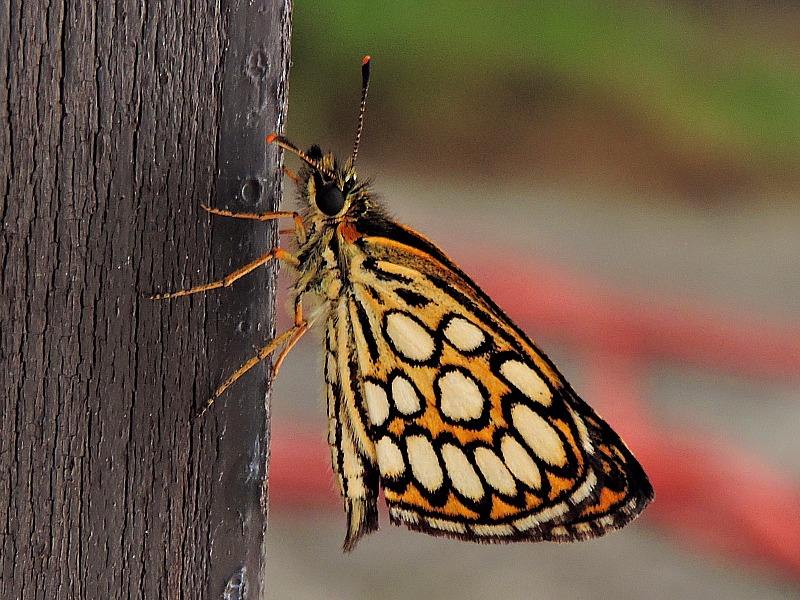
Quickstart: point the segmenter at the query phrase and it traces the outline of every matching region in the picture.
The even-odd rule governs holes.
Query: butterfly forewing
[[[351,517],[347,547],[376,525],[377,488],[364,485],[365,479],[379,476],[392,520],[417,530],[478,541],[501,541],[517,539],[569,541],[597,536],[627,523],[647,505],[653,493],[640,466],[617,435],[576,395],[552,364],[486,295],[437,248],[414,231],[389,221],[364,219],[339,240],[344,285],[328,320],[327,378],[335,468],[339,474],[348,512],[365,516],[360,523]],[[354,448],[349,460],[345,446]]]

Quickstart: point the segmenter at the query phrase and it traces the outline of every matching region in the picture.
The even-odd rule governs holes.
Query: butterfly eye
[[[323,158],[323,153],[319,145],[317,145],[312,145],[306,153],[307,156],[313,160],[317,161]]]
[[[317,188],[317,193],[315,198],[318,209],[326,215],[333,216],[339,213],[345,205],[345,198],[342,192],[334,183],[329,183]]]

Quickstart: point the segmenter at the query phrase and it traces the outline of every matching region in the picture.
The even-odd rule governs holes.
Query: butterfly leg
[[[295,173],[290,169],[286,167],[284,167],[284,173],[293,180],[296,184],[300,184],[300,180],[297,174]]]
[[[295,306],[294,327],[295,333],[288,341],[286,345],[277,358],[273,366],[272,373],[272,379],[276,377],[283,362],[286,356],[293,347],[308,330],[309,326],[303,317],[302,302],[302,296],[298,296],[295,300]]]
[[[268,344],[260,349],[256,355],[252,357],[246,362],[235,372],[216,390],[211,398],[207,401],[206,405],[198,415],[198,418],[203,416],[210,408],[218,397],[248,371],[275,351],[279,347],[297,337],[299,337],[298,332],[305,328],[307,331],[307,325],[303,324],[302,328],[295,326],[291,328],[275,338]]]
[[[285,344],[272,369],[272,378],[274,379],[286,355],[297,342],[309,329],[309,324],[303,319],[302,300],[299,296],[295,302],[295,309],[294,326],[274,339],[270,343],[263,347],[234,373],[219,387],[198,416],[202,416],[222,393],[255,365],[265,359],[281,346]]]
[[[298,259],[293,255],[287,251],[280,248],[274,248],[257,259],[247,264],[220,280],[197,286],[184,290],[151,296],[151,299],[159,300],[180,297],[202,292],[222,287],[228,287],[237,280],[251,272],[260,266],[267,263],[274,258],[281,260],[295,266],[299,264]]]
[[[292,218],[294,222],[294,232],[297,236],[301,244],[306,238],[305,228],[301,217],[298,213],[290,211],[280,211],[265,213],[257,213],[235,212],[221,209],[217,209],[206,205],[202,205],[203,209],[212,214],[236,218],[262,221],[273,220],[281,218]]]
[[[293,327],[274,339],[260,350],[225,381],[214,393],[198,416],[202,416],[222,393],[250,369],[273,353],[276,349],[286,344],[278,359],[276,367],[279,367],[285,356],[291,348],[308,329],[308,324],[303,320],[301,303],[298,301],[296,306],[295,323]],[[229,286],[236,281],[274,258],[295,266],[299,264],[298,258],[285,250],[276,247],[252,262],[247,264],[220,280],[176,292],[156,295],[150,298],[155,299],[167,299],[185,296],[203,292],[213,289]],[[212,213],[230,216],[265,220],[289,216],[298,217],[296,221],[298,233],[303,232],[302,222],[296,213],[267,213],[263,215],[244,213],[232,213],[204,207]]]

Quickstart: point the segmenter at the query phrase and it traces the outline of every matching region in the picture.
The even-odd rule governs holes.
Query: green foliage
[[[323,120],[352,108],[354,92],[340,99],[341,91],[356,86],[358,59],[368,51],[376,59],[375,66],[393,75],[380,81],[384,95],[392,101],[392,114],[402,115],[410,100],[407,89],[423,90],[412,100],[433,110],[430,126],[451,116],[434,108],[444,97],[464,114],[477,114],[486,98],[484,88],[490,85],[501,98],[511,90],[549,80],[579,96],[604,99],[647,124],[670,145],[695,145],[758,163],[790,163],[800,158],[800,67],[787,28],[771,27],[780,16],[770,19],[761,15],[703,10],[690,3],[609,2],[545,1],[375,2],[300,0],[295,4],[293,49],[292,110],[306,118]],[[330,98],[318,97],[328,84],[333,85]]]

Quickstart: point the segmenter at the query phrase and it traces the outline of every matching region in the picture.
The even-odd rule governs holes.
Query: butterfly
[[[324,323],[324,372],[331,456],[348,523],[343,550],[352,551],[360,538],[378,528],[378,496],[382,488],[391,522],[425,533],[478,542],[539,541],[575,541],[597,537],[630,523],[655,497],[646,473],[617,433],[580,398],[550,360],[444,252],[418,232],[390,219],[368,183],[358,177],[355,166],[363,125],[370,70],[370,56],[362,62],[362,94],[353,154],[343,163],[314,145],[305,153],[278,133],[266,138],[304,162],[298,175],[286,170],[298,185],[302,206],[301,212],[283,211],[261,214],[237,213],[205,207],[214,214],[255,220],[294,219],[292,250],[276,248],[219,281],[156,298],[183,296],[225,286],[275,258],[296,273],[289,295],[294,308],[294,326],[271,341],[220,386],[207,406],[249,369],[281,348],[272,368],[275,375],[288,351],[316,321]]]

